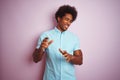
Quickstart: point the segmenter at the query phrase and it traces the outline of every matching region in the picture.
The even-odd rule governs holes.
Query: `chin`
[[[67,29],[62,30],[65,31],[67,31]]]
[[[68,28],[63,28],[62,31],[66,31],[67,29]]]

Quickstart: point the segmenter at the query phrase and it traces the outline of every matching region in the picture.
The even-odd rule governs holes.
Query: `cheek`
[[[59,24],[61,27],[67,23],[65,20],[61,20],[60,22],[59,20]]]
[[[61,24],[63,25],[67,23],[67,21],[62,21]]]
[[[62,20],[59,24],[62,26],[63,24],[64,26],[64,22]]]

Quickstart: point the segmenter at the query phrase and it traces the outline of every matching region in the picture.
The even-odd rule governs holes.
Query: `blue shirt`
[[[44,79],[42,80],[76,80],[75,75],[75,69],[73,64],[69,62],[66,61],[63,55],[59,52],[59,48],[63,49],[61,50],[66,50],[68,53],[73,55],[73,52],[76,50],[80,49],[79,45],[79,41],[77,37],[77,36],[72,33],[68,31],[61,32],[61,31],[56,28],[55,29],[45,32],[40,36],[37,47],[35,48],[39,48],[42,41],[46,36],[47,38],[48,36],[49,40],[53,40],[53,44],[52,42],[46,50],[46,65],[44,75]]]

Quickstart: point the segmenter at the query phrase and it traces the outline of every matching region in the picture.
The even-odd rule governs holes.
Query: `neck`
[[[56,28],[62,32],[64,31],[58,26],[60,25],[55,26],[58,27]]]

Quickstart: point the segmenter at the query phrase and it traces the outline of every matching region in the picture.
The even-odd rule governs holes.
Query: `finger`
[[[67,58],[66,61],[69,62],[70,60],[70,58]]]
[[[64,51],[59,48],[59,50],[64,56]]]
[[[69,59],[69,56],[67,56],[66,59]]]
[[[64,57],[67,57],[68,55],[69,54],[64,54]]]
[[[47,37],[46,36],[43,40],[43,41],[47,42],[49,38]]]
[[[64,55],[66,55],[64,54],[68,55],[67,51],[64,50],[63,56]]]
[[[41,47],[46,48],[49,46],[47,45],[41,45]]]
[[[50,40],[48,43],[49,46],[53,41],[54,40]]]
[[[44,45],[48,46],[48,43],[46,42],[42,42],[42,45]]]
[[[41,47],[46,48],[48,47],[48,43],[43,41],[41,45]]]
[[[68,56],[66,57],[65,58],[67,62],[69,61],[69,57]]]
[[[50,39],[47,37],[43,38],[46,39]]]

